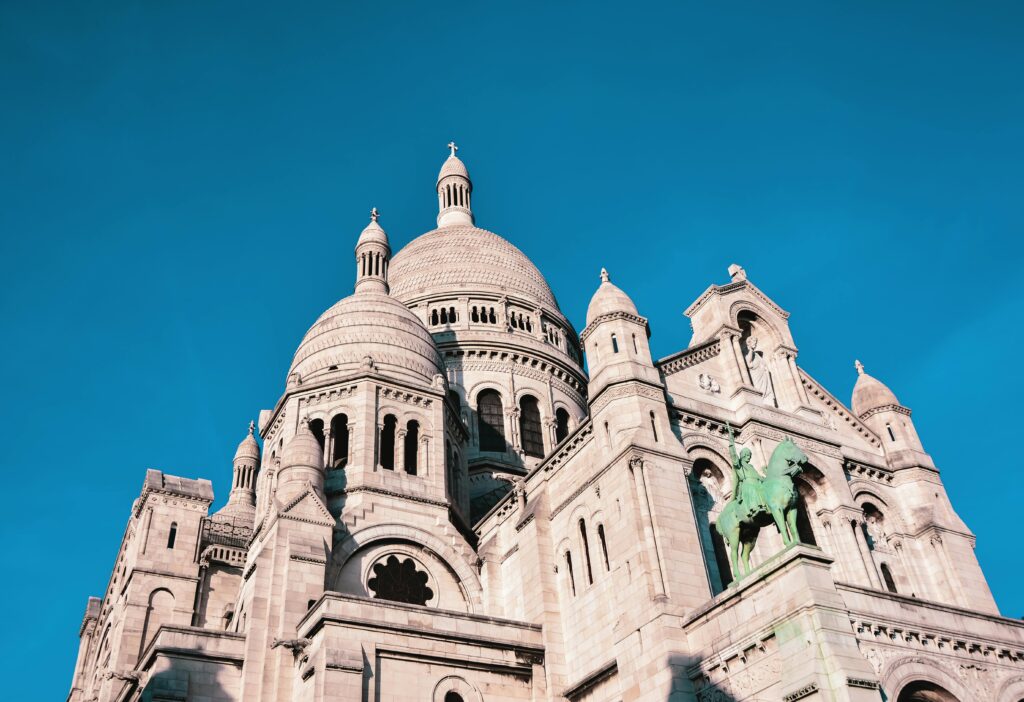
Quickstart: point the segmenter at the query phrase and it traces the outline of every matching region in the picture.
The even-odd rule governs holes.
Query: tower
[[[379,213],[375,206],[371,211],[371,221],[362,232],[357,242],[355,253],[357,264],[357,275],[355,287],[356,291],[388,293],[387,275],[391,254],[389,242],[386,232],[378,225]]]
[[[458,149],[454,142],[450,142],[448,146],[450,150],[450,155],[443,165],[438,177],[436,188],[438,196],[439,210],[437,221],[438,228],[455,225],[474,225],[474,219],[471,208],[471,199],[472,185],[466,165],[455,155]]]

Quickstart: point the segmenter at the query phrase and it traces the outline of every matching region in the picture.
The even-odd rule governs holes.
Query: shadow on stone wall
[[[666,699],[670,702],[731,702],[737,702],[737,698],[730,693],[701,678],[698,673],[696,680],[690,678],[690,672],[701,662],[700,658],[678,654],[674,654],[669,657],[669,665],[672,671],[672,688]]]
[[[233,702],[239,698],[239,691],[231,692],[225,688],[219,679],[218,670],[226,664],[168,657],[163,659],[170,665],[149,676],[142,689],[124,698],[146,702],[186,702],[199,699],[214,702]],[[239,686],[241,681],[241,673],[239,665],[238,676]]]

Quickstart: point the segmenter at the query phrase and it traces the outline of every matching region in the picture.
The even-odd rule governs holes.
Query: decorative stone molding
[[[714,339],[690,348],[680,353],[661,359],[655,364],[665,376],[669,376],[702,363],[719,355],[721,351],[721,340]]]
[[[634,380],[612,385],[602,392],[593,403],[591,407],[591,413],[596,414],[613,401],[624,397],[637,396],[658,400],[663,402],[665,398],[664,389]]]
[[[892,470],[885,468],[863,464],[846,458],[843,464],[843,468],[849,480],[855,477],[865,478],[876,483],[887,486],[892,485],[894,475]]]
[[[585,344],[586,340],[593,332],[595,328],[605,322],[619,319],[623,319],[648,329],[648,321],[646,318],[623,311],[616,311],[600,315],[593,320],[586,327],[579,335],[580,340]]]
[[[912,413],[910,409],[898,404],[887,404],[868,410],[861,415],[860,414],[860,419],[864,420],[876,414],[883,412],[893,412],[910,417]]]
[[[817,684],[812,682],[791,693],[784,695],[782,699],[785,702],[794,702],[797,700],[802,699],[818,692],[819,688]]]

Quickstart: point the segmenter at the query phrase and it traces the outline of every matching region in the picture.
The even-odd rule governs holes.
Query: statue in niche
[[[787,547],[800,542],[797,525],[797,508],[798,492],[792,477],[802,471],[808,459],[801,449],[788,437],[777,446],[771,455],[764,478],[751,463],[751,452],[747,447],[737,454],[732,428],[727,424],[730,442],[730,455],[733,465],[733,494],[713,526],[722,537],[730,555],[730,565],[735,582],[750,571],[750,556],[762,527],[774,523]]]
[[[777,405],[771,374],[768,363],[763,352],[758,350],[758,337],[750,336],[746,343],[747,351],[745,360],[751,376],[753,387],[762,394],[764,403],[773,407]]]

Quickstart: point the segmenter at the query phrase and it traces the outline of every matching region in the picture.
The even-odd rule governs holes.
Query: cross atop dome
[[[456,152],[457,152],[459,148],[454,141],[450,141],[447,146],[450,150],[450,156],[456,156]]]
[[[376,222],[378,221],[379,217],[380,216],[377,207],[372,207],[370,215],[371,221]]]
[[[864,365],[858,360],[855,360],[854,365],[859,375],[863,375],[865,371]]]
[[[610,277],[606,268],[602,267],[600,274],[600,278],[603,284],[610,281]]]

